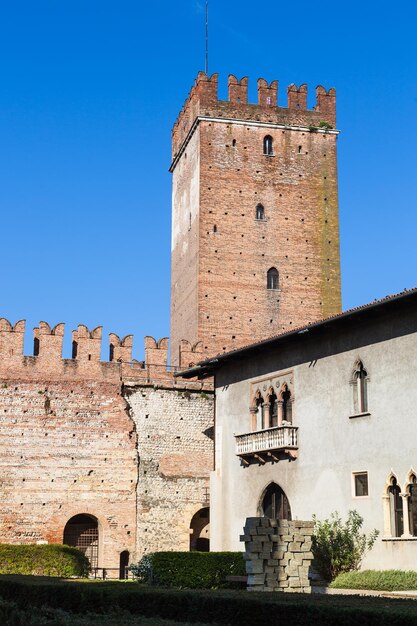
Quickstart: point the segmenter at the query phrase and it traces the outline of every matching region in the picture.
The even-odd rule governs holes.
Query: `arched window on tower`
[[[258,204],[256,207],[256,219],[259,220],[264,220],[265,218],[265,212],[264,207],[262,204]]]
[[[267,275],[267,289],[270,290],[274,290],[278,289],[279,283],[279,276],[278,272],[276,268],[273,267],[268,270]]]
[[[263,143],[263,151],[264,155],[270,156],[273,155],[273,140],[271,136],[267,134],[264,138]]]

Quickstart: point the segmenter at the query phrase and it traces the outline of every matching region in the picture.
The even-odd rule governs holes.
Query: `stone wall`
[[[171,550],[190,550],[190,523],[195,513],[209,505],[209,473],[213,466],[213,395],[211,391],[180,389],[165,389],[132,385],[123,389],[131,409],[130,413],[138,431],[139,469],[137,496],[137,555],[152,551]]]
[[[246,518],[245,528],[240,540],[245,542],[245,551],[246,569],[248,576],[247,586],[249,591],[280,591],[309,593],[311,589],[308,575],[313,555],[311,551],[314,522],[310,521],[298,521],[276,520],[263,517]]]

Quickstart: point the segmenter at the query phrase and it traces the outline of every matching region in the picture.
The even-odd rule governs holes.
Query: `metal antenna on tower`
[[[206,43],[205,62],[205,71],[208,76],[208,0],[206,0]]]

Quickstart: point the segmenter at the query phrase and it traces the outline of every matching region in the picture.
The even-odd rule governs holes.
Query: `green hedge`
[[[13,574],[70,577],[84,577],[88,575],[89,567],[88,559],[80,551],[75,548],[67,546],[54,544],[52,545],[16,545],[0,544],[0,574]]]
[[[17,577],[0,578],[0,596],[7,602],[13,602],[26,612],[31,608],[33,613],[42,607],[49,607],[78,615],[99,614],[107,615],[128,612],[132,615],[175,620],[181,623],[234,624],[241,626],[262,626],[269,624],[300,626],[373,626],[409,626],[417,623],[417,603],[413,600],[392,600],[384,598],[280,593],[249,593],[245,591],[177,590],[145,587],[131,582],[111,582],[46,580],[35,577],[22,580]]]
[[[132,572],[141,580],[150,584],[165,587],[184,589],[209,589],[230,588],[236,585],[225,580],[229,576],[246,576],[245,563],[241,552],[195,552],[159,552],[149,554],[142,558],[139,564],[131,567]]]
[[[361,589],[387,591],[398,591],[417,590],[417,571],[388,570],[384,571],[368,570],[363,571],[354,571],[341,574],[331,583],[330,587],[344,589]]]

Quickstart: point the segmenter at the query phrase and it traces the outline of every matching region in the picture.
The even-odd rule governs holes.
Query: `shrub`
[[[363,518],[355,511],[349,511],[347,522],[343,523],[337,512],[332,513],[330,518],[320,522],[314,515],[313,519],[315,523],[314,534],[312,538],[312,549],[314,556],[314,566],[325,580],[330,581],[335,579],[340,573],[358,569],[366,552],[372,548],[380,531],[374,530],[368,535],[361,533]]]
[[[89,563],[85,555],[75,548],[67,546],[54,544],[52,545],[14,545],[0,544],[0,574],[12,574],[35,575],[69,577],[84,577],[88,575],[89,569]]]
[[[226,576],[242,576],[246,574],[243,556],[240,552],[195,552],[161,552],[145,555],[137,565],[131,566],[131,570],[140,580],[157,586],[194,589],[213,589],[230,587],[231,583],[226,581]]]
[[[309,626],[313,624],[323,626],[409,626],[417,623],[417,603],[413,600],[395,600],[383,598],[291,593],[249,593],[245,591],[181,590],[154,588],[125,582],[65,581],[56,578],[47,580],[37,577],[0,577],[0,597],[8,604],[10,613],[12,603],[27,616],[53,609],[72,614],[71,625],[86,626],[90,614],[94,624],[108,624],[112,626],[121,626],[125,621],[112,623],[112,616],[125,616],[127,611],[131,616],[130,624],[135,624],[135,616],[149,617],[151,624],[157,624],[156,618],[175,620],[181,624],[190,623],[238,624],[242,626],[263,626],[267,624],[291,624],[295,626]],[[1,621],[2,614],[0,609],[0,624],[32,626],[29,621]],[[57,619],[50,624],[66,624]]]
[[[365,589],[383,591],[398,591],[417,590],[417,571],[388,570],[384,571],[365,570],[363,571],[354,571],[339,574],[330,586],[334,588]]]

